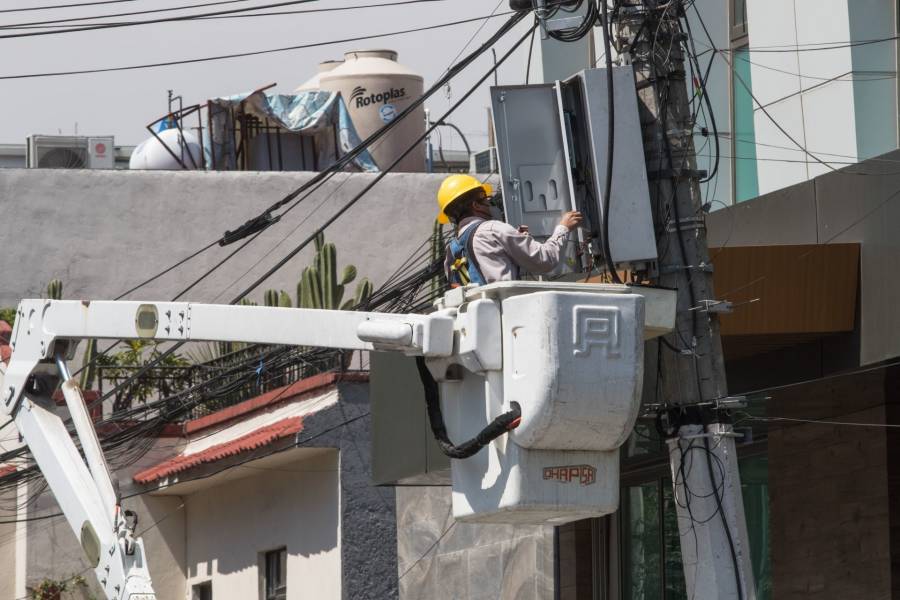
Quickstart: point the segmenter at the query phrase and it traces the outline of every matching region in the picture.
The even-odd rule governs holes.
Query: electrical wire
[[[711,104],[706,84],[708,76],[712,63],[712,58],[715,58],[715,53],[711,58],[710,63],[705,74],[702,74],[694,42],[694,38],[689,19],[685,15],[683,20],[686,28],[687,39],[689,46],[687,54],[690,60],[691,67],[695,72],[699,83],[701,87],[701,100],[705,105],[707,109],[707,116],[713,131],[715,151],[713,167],[708,175],[704,178],[700,179],[699,183],[705,183],[710,181],[715,177],[718,172],[720,157],[720,149],[717,125],[715,119],[715,113]],[[696,123],[696,118],[693,118],[692,130]],[[696,5],[693,6],[696,12]]]
[[[687,53],[691,57],[691,68],[696,72],[698,79],[703,77],[695,52],[691,51],[693,44],[689,25],[686,35],[681,25],[682,3],[675,1],[667,3],[659,17],[652,11],[648,11],[629,47],[632,53],[642,33],[655,25],[648,57],[640,56],[636,59],[650,66],[650,82],[657,99],[657,119],[667,167],[672,171],[674,177],[678,177],[693,151],[690,138],[685,142],[688,146],[688,152],[681,151],[680,166],[676,165],[669,136],[669,125],[668,120],[672,81],[672,71],[678,69],[669,64],[675,37],[687,37]],[[710,482],[717,508],[715,512],[721,518],[730,549],[738,598],[742,600],[744,593],[735,546],[724,512],[712,465],[712,454],[705,440],[704,446]],[[681,258],[680,263],[686,267],[690,267],[684,240],[677,190],[679,183],[673,179],[670,183],[671,190],[660,235],[664,235],[668,225],[668,209],[674,218],[674,234]],[[677,348],[664,339],[660,345],[680,355],[689,348],[693,361],[693,371],[699,399],[703,400],[703,390],[700,378],[698,358],[694,343],[698,330],[697,311],[691,311],[691,342],[682,339],[685,348]],[[676,442],[681,456],[679,471],[685,496],[685,505],[695,537],[695,548],[697,537],[695,526],[702,523],[695,516],[690,504],[692,492],[688,485],[688,476],[684,471],[687,458],[681,439]],[[692,307],[697,305],[693,275],[687,270],[685,287]],[[663,30],[670,43],[668,49],[661,48],[658,39]],[[677,13],[671,17],[666,16],[673,5]],[[693,112],[691,118],[691,128],[697,122]],[[660,164],[662,168],[663,153],[658,153]],[[657,198],[662,193],[658,183]],[[657,207],[657,214],[663,213],[661,207]],[[677,423],[672,429],[678,430]]]
[[[607,154],[603,201],[603,229],[602,240],[604,259],[610,276],[615,284],[623,284],[615,265],[611,253],[609,238],[611,214],[610,214],[613,177],[615,139],[615,110],[613,70],[611,50],[612,26],[608,16],[607,0],[599,0],[601,7],[603,35],[606,65],[607,93],[607,111],[608,115],[607,128]]]
[[[244,3],[251,0],[216,0],[216,1],[185,5],[174,7],[150,9],[137,11],[96,15],[77,17],[61,18],[41,21],[36,21],[21,23],[0,25],[0,29],[14,29],[24,27],[28,27],[46,25],[53,25],[98,19],[102,19],[118,17],[170,12],[204,7],[226,5],[238,3]],[[70,27],[68,24],[64,27]]]
[[[470,90],[443,115],[441,119],[445,119],[475,91],[512,53],[530,34],[530,29]],[[178,349],[183,343],[179,343],[158,355],[156,359],[143,367],[122,384],[102,396],[100,401],[108,398],[125,385],[133,382],[155,365]],[[375,183],[386,175],[403,157],[414,149],[421,142],[421,138],[410,146],[405,153],[351,201],[355,204]],[[502,36],[522,17],[514,15],[498,32],[495,37]],[[0,460],[6,460],[23,455],[27,449],[21,449],[0,456]],[[324,226],[319,229],[320,231],[346,211],[353,204],[348,204],[329,220]],[[461,63],[460,68],[473,60],[484,51],[485,45],[471,55],[470,59]],[[434,277],[434,268],[432,267],[424,273],[430,279]],[[150,422],[145,428],[159,426],[160,422],[158,418],[156,422]],[[133,437],[139,437],[133,431],[125,432]],[[261,283],[262,279],[259,279],[250,289]],[[247,294],[243,293],[236,298],[235,302]],[[24,473],[19,472],[19,480],[23,477]],[[9,478],[0,478],[0,481],[5,481]],[[423,140],[430,131],[422,136]],[[277,266],[269,271],[273,273]],[[414,292],[419,287],[413,286]],[[307,238],[307,242],[314,238]],[[495,40],[488,41],[492,44]],[[454,69],[454,74],[458,70]]]
[[[590,33],[600,14],[597,8],[597,1],[604,5],[607,0],[579,0],[574,6],[568,9],[557,6],[556,9],[562,8],[565,12],[573,13],[579,10],[585,1],[587,2],[587,9],[581,23],[576,27],[557,30],[552,30],[548,31],[549,36],[558,41],[570,43],[580,40]]]
[[[488,79],[523,42],[532,29],[530,27],[526,34],[507,51],[470,90],[451,106],[449,110],[422,134],[401,154],[395,159],[391,165],[377,175],[356,195],[330,217],[314,232],[289,252],[271,268],[260,276],[247,288],[236,296],[235,303],[261,284],[313,241],[319,233],[332,224],[350,209],[394,168],[411,152],[443,121],[474,93],[481,84]]]
[[[514,14],[492,37],[464,59],[452,67],[439,81],[434,84],[415,101],[410,103],[395,119],[378,130],[336,162],[329,171],[319,173],[306,183],[272,205],[256,219],[282,207],[294,199],[293,204],[284,210],[281,215],[288,212],[320,187],[342,167],[401,121],[448,81],[472,62],[512,28],[522,18],[522,14]],[[230,302],[235,304],[248,294],[304,248],[329,224],[344,212],[392,169],[398,161],[378,175],[374,181],[359,194],[335,216],[276,265]],[[138,379],[148,371],[183,347],[186,342],[178,342],[144,366],[122,385],[127,385]],[[473,88],[445,114],[442,120],[452,113],[477,88]],[[114,389],[100,397],[96,402],[102,403],[115,393]],[[404,156],[411,152],[421,140],[408,147]],[[296,198],[303,191],[309,191],[304,197]],[[493,70],[500,66],[496,63]],[[226,260],[235,254],[229,255]]]
[[[529,48],[526,65],[525,78],[525,86],[529,84],[532,56],[534,45],[534,41],[536,29],[532,32],[532,37],[529,43]]]
[[[220,239],[217,239],[189,255],[138,284],[117,296],[114,300],[120,300],[137,290],[142,288],[163,276],[183,265],[206,251],[219,244]]]
[[[330,12],[376,8],[387,8],[398,6],[436,2],[445,2],[449,0],[401,0],[394,2],[356,5],[271,12],[227,14],[190,15],[184,20],[195,20],[199,21],[237,19],[247,19],[267,17],[281,17],[290,15],[324,13]],[[0,30],[39,29],[45,29],[58,28],[64,31],[54,33],[66,33],[70,30],[75,31],[71,25],[59,24],[69,21],[81,21],[96,18],[110,18],[118,15],[105,15],[96,17],[86,17],[39,22],[34,24],[0,25]],[[155,9],[123,14],[142,14],[183,10],[190,8],[228,4],[249,0],[228,0],[193,5],[161,9]],[[106,23],[90,23],[90,27],[104,28],[104,26],[125,26],[146,24],[142,22],[135,22],[125,21]],[[248,10],[263,10],[264,7],[256,7]]]
[[[117,67],[110,67],[76,70],[8,75],[0,75],[0,80],[11,80],[91,74],[137,70],[208,62],[263,55],[346,43],[409,34],[455,26],[485,19],[513,14],[509,11],[486,17],[479,17],[390,32],[351,37],[347,38],[268,49],[188,59],[176,60]]]
[[[9,9],[0,9],[0,13],[7,13],[46,10],[52,10],[64,8],[75,8],[89,6],[114,4],[137,1],[135,0],[98,0],[98,1],[44,6],[32,7],[28,7]]]
[[[73,33],[154,24],[196,20],[205,17],[243,13],[251,11],[310,3],[319,0],[283,0],[285,1],[252,7],[246,7],[189,15],[184,15],[118,23],[95,24],[84,26],[73,27],[61,30],[13,33],[0,35],[0,39],[9,39]],[[20,27],[24,25],[32,25],[41,24],[39,21],[34,23],[12,24],[6,27],[13,28]],[[181,10],[179,8],[160,10]],[[234,2],[243,0],[230,0]]]

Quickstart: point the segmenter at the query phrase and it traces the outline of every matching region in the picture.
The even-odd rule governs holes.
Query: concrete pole
[[[676,409],[667,413],[675,417],[668,446],[676,499],[682,553],[688,597],[703,600],[752,600],[756,598],[732,427],[718,410],[695,406],[700,403],[713,403],[728,396],[717,315],[706,311],[705,301],[715,299],[695,154],[685,73],[684,36],[677,20],[682,13],[681,0],[634,0],[622,3],[614,18],[614,44],[633,66],[635,72],[644,145],[658,245],[657,273],[650,273],[654,283],[679,290],[676,328],[661,347],[661,402]]]

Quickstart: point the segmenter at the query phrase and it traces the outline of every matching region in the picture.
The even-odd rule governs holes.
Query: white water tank
[[[311,91],[316,91],[320,90],[320,79],[323,74],[328,72],[343,64],[344,60],[329,60],[319,63],[317,73],[299,86],[294,91],[295,94]]]
[[[365,139],[386,124],[391,122],[413,101],[421,97],[423,90],[423,77],[397,62],[397,52],[390,50],[362,50],[346,52],[343,64],[321,75],[319,82],[322,90],[341,93],[355,127],[361,139]],[[368,148],[379,168],[385,169],[409,147],[425,130],[424,107],[420,106],[399,123],[383,138]],[[425,168],[424,144],[420,144],[392,170],[400,172],[423,172]]]
[[[165,130],[157,134],[160,139],[153,137],[143,141],[134,149],[129,162],[129,168],[139,170],[183,170],[182,163],[190,170],[202,168],[202,150],[196,135],[188,131],[184,131],[183,137],[177,128]]]

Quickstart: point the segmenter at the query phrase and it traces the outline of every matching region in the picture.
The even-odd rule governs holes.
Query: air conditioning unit
[[[475,153],[470,156],[470,173],[483,174],[494,173],[498,173],[497,154],[495,147],[490,147],[486,149]]]
[[[93,137],[81,136],[62,136],[32,135],[27,138],[27,156],[26,167],[31,168],[95,169],[113,169],[115,161],[114,152],[114,136]]]

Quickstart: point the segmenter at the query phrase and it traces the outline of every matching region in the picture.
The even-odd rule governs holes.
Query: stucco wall
[[[193,494],[186,499],[187,525],[187,596],[193,584],[212,579],[213,598],[220,600],[242,600],[259,597],[261,552],[287,547],[287,598],[311,597],[338,600],[341,596],[341,568],[340,561],[338,452],[329,452],[300,461],[279,466],[276,473],[266,471]]]
[[[15,305],[21,298],[39,296],[52,278],[63,280],[65,298],[110,299],[237,227],[309,179],[311,173],[209,172],[152,172],[0,169],[0,238],[5,242],[0,257],[0,306]],[[430,235],[435,212],[435,194],[444,175],[389,174],[327,231],[327,238],[337,245],[339,267],[353,262],[360,274],[379,284]],[[373,179],[373,174],[341,174],[340,173],[183,298],[187,300],[226,302],[289,251]],[[216,247],[131,296],[156,300],[169,299],[238,247]],[[302,269],[314,254],[311,247],[295,257],[252,296],[260,302],[265,288],[283,288],[293,296]]]

